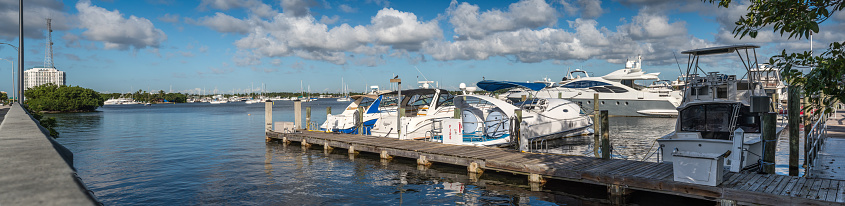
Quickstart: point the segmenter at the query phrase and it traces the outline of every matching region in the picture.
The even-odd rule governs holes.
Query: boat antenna
[[[678,67],[680,75],[684,75],[679,63],[679,62],[676,56],[675,52],[672,53],[676,61],[676,63]]]
[[[425,81],[429,81],[428,80],[422,72],[415,66],[414,65],[415,68],[418,72],[419,73],[422,75]]]

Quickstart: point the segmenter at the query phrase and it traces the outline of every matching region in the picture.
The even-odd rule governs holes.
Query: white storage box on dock
[[[295,130],[295,126],[294,122],[275,122],[274,127],[275,127],[274,131],[281,133],[293,133]]]
[[[462,126],[460,119],[443,119],[441,123],[442,127],[443,143],[446,144],[450,144],[459,145],[463,143]]]
[[[702,153],[686,151],[676,151],[672,153],[674,158],[673,165],[674,181],[711,186],[715,186],[721,183],[723,178],[724,158],[722,154],[708,153]]]

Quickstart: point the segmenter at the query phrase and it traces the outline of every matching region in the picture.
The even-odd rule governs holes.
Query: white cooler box
[[[674,181],[711,186],[716,186],[722,182],[724,171],[724,158],[722,154],[708,153],[702,153],[686,151],[676,151],[672,153],[674,158],[673,165]]]

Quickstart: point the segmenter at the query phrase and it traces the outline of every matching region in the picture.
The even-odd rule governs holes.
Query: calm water
[[[387,162],[381,161],[377,155],[366,154],[350,157],[343,151],[325,154],[319,146],[305,151],[296,144],[286,146],[276,143],[265,143],[263,131],[263,104],[248,105],[241,102],[216,105],[204,103],[144,106],[140,105],[110,106],[99,108],[100,112],[49,115],[57,118],[61,135],[58,141],[74,152],[74,162],[79,175],[105,205],[386,205],[414,205],[495,204],[506,205],[609,204],[605,188],[551,180],[541,188],[529,186],[525,176],[487,172],[477,177],[468,176],[465,168],[436,164],[426,169],[417,167],[414,160],[398,159]],[[616,158],[643,159],[650,150],[655,139],[673,129],[675,123],[673,118],[610,118]],[[712,205],[712,202],[640,192],[630,198],[629,203],[643,205],[682,203],[686,205]],[[549,146],[548,152],[592,155],[591,137],[578,137],[555,142]],[[331,106],[336,115],[349,103],[331,100],[321,100],[302,104],[311,107],[314,121],[321,122],[325,119],[325,107]],[[276,102],[274,109],[274,121],[293,121],[293,102]]]

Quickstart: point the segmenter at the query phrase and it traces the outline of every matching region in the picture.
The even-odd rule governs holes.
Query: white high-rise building
[[[54,68],[33,68],[28,70],[24,71],[24,88],[27,89],[44,84],[51,83],[58,85],[65,85],[66,80],[65,71],[60,71]]]

